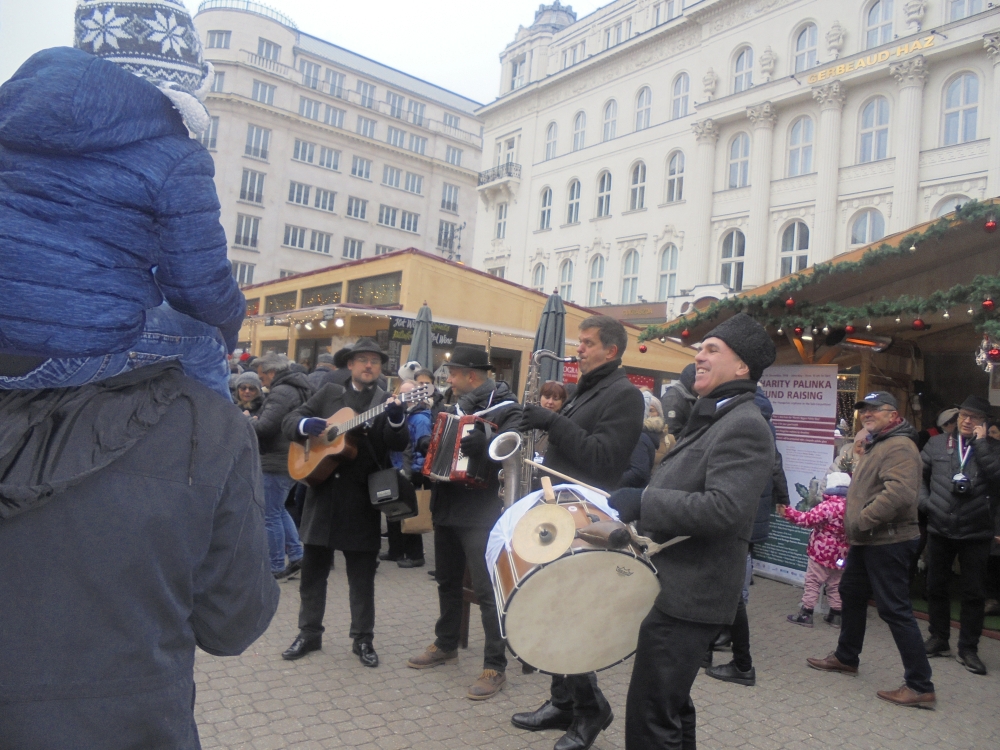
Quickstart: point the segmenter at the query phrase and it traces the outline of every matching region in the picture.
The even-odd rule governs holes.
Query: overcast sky
[[[494,100],[499,86],[499,53],[513,39],[519,25],[530,25],[541,0],[506,0],[497,3],[484,0],[370,0],[366,1],[270,0],[266,3],[290,16],[301,30],[484,103]],[[33,52],[52,46],[71,45],[75,0],[0,0],[0,81],[6,80]],[[581,18],[610,0],[579,0],[571,4]],[[201,0],[183,0],[193,13]]]

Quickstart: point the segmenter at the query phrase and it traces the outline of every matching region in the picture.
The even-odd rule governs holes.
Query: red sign
[[[655,379],[649,376],[632,374],[628,374],[627,377],[635,386],[640,388],[645,387],[652,391],[655,385]]]
[[[563,366],[563,383],[577,383],[579,378],[579,367],[578,363],[565,363]]]

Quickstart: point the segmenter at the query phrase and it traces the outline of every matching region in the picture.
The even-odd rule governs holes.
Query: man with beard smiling
[[[775,444],[769,426],[754,401],[758,378],[775,359],[775,348],[766,330],[746,314],[737,314],[707,334],[696,357],[694,391],[700,395],[682,432],[645,490],[619,490],[610,500],[624,522],[639,521],[639,531],[661,543],[674,536],[692,537],[653,555],[662,589],[640,629],[626,709],[626,750],[695,748],[696,714],[690,692],[704,655],[721,628],[733,621],[744,582],[747,550],[759,499],[773,471]]]

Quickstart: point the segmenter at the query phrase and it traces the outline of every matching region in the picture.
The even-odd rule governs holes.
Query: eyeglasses
[[[985,422],[985,417],[981,415],[972,413],[966,413],[960,412],[957,417],[958,421],[971,421],[975,422],[980,421]]]
[[[353,356],[353,361],[360,364],[373,365],[381,363],[381,358],[377,356],[363,356],[359,355],[354,357]]]
[[[258,390],[256,386],[250,385],[239,385],[238,390],[242,391],[246,390],[250,391],[254,391]]]
[[[882,411],[893,411],[894,409],[889,406],[864,406],[859,409],[860,414],[870,414]]]

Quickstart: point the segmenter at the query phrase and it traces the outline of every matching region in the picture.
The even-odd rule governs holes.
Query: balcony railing
[[[478,186],[482,186],[501,179],[510,178],[520,179],[521,173],[521,165],[513,162],[508,162],[479,173]]]
[[[257,54],[248,50],[241,50],[246,63],[252,66],[272,73],[285,78],[291,79],[294,73],[292,68],[266,57]]]

